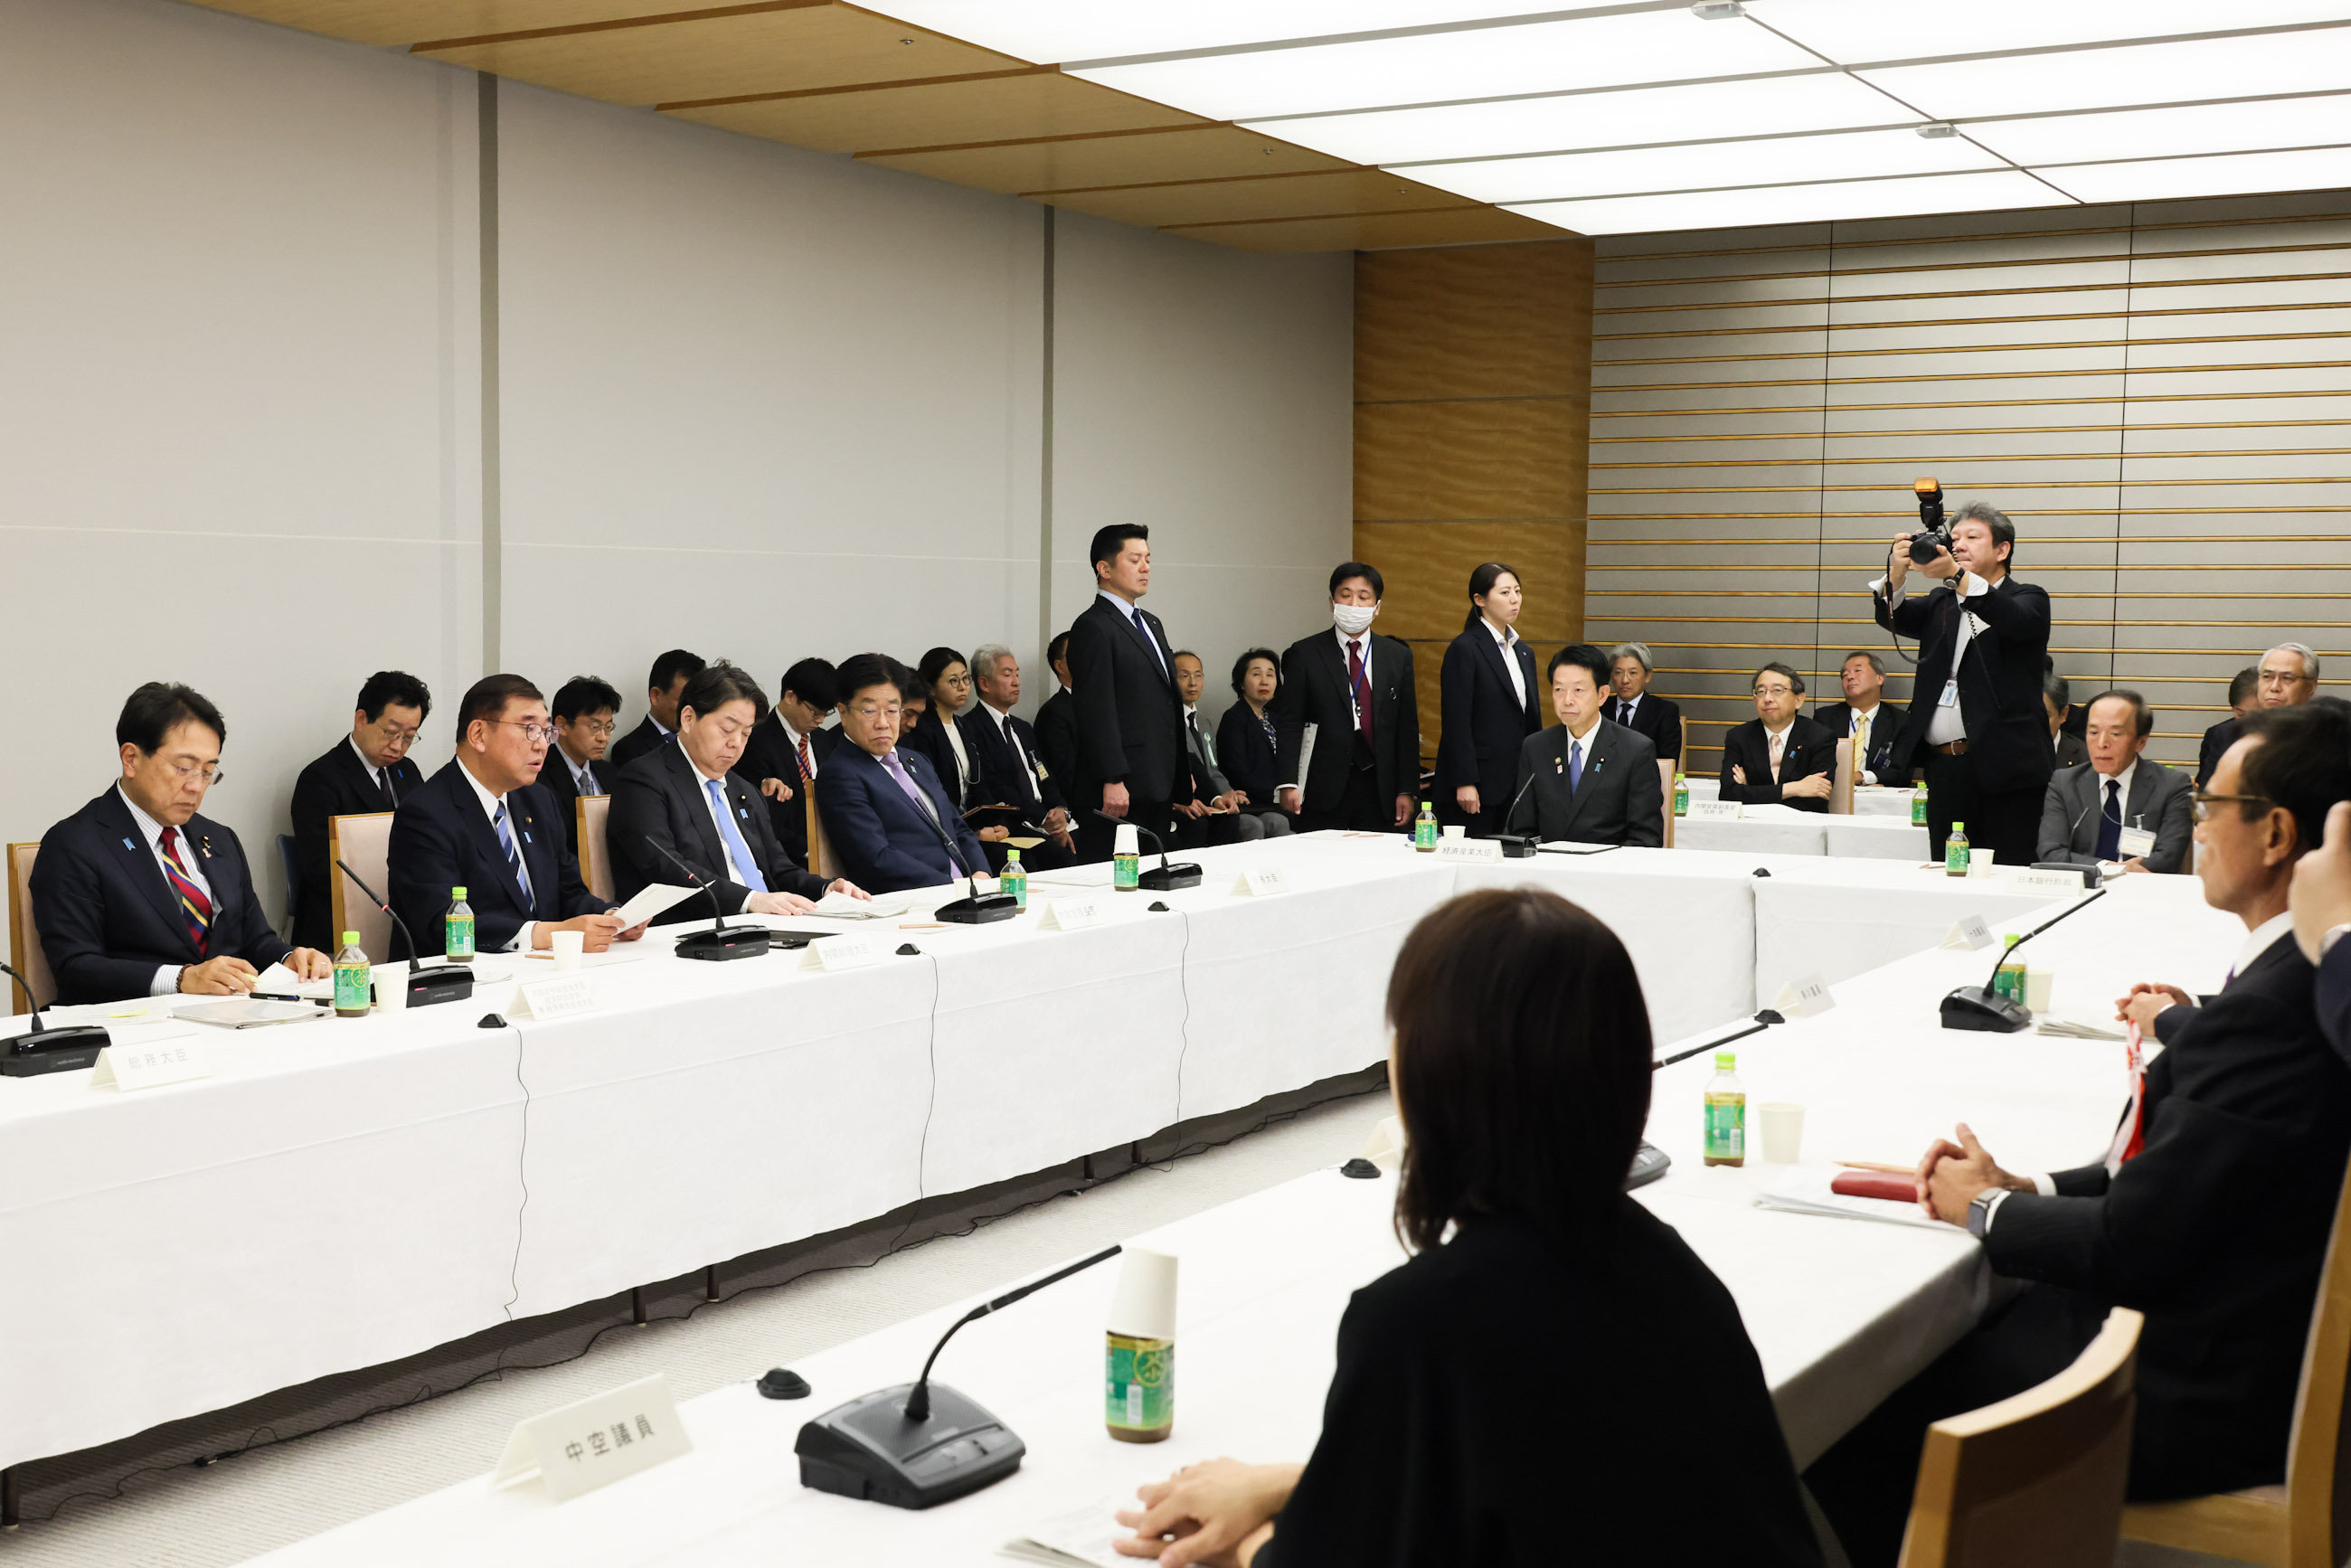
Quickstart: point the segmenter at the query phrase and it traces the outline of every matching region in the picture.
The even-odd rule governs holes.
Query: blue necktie
[[[2118,781],[2110,778],[2101,780],[2106,794],[2102,809],[2102,819],[2095,852],[2101,861],[2112,862],[2120,860],[2119,835],[2122,828],[2121,807],[2118,799]]]
[[[1574,793],[1579,787],[1582,769],[1582,752],[1581,742],[1572,742],[1568,774],[1571,794]]]
[[[533,898],[528,876],[512,833],[505,802],[501,800],[494,814],[494,828],[520,894],[525,910],[534,908]]]
[[[754,894],[770,891],[737,826],[718,780],[706,780],[705,784],[726,848],[744,883]]]
[[[1151,650],[1163,674],[1166,674],[1167,668],[1165,661],[1160,653],[1157,641],[1145,622],[1138,607],[1130,606],[1129,612],[1134,624],[1146,644]]]

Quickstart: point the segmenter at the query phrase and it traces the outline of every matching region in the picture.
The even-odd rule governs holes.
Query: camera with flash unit
[[[1952,547],[1952,535],[1945,520],[1942,492],[1934,477],[1922,477],[1914,482],[1921,527],[1909,539],[1908,551],[1912,562],[1922,567],[1932,563],[1939,551],[1949,551]]]

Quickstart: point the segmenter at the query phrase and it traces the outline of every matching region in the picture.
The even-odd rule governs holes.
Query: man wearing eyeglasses
[[[293,939],[302,946],[332,951],[337,938],[331,928],[331,883],[338,874],[329,862],[329,822],[334,817],[392,811],[406,794],[422,785],[423,775],[408,755],[432,706],[429,690],[422,681],[402,671],[381,671],[371,675],[359,692],[350,736],[304,768],[294,787],[290,812],[298,862]]]
[[[575,858],[579,852],[576,833],[578,800],[611,794],[617,766],[604,761],[615,732],[620,696],[616,687],[595,676],[574,676],[559,688],[550,705],[555,732],[554,744],[538,779],[553,799],[557,821]]]
[[[486,677],[465,692],[457,718],[455,757],[402,801],[393,821],[389,847],[389,897],[425,957],[444,954],[446,914],[455,887],[463,886],[475,916],[476,949],[483,954],[549,947],[554,930],[580,930],[587,952],[643,936],[642,925],[622,932],[615,908],[586,887],[557,821],[552,796],[537,781],[556,733],[539,690],[523,676],[505,673]]]
[[[150,682],[131,694],[116,724],[120,775],[117,784],[44,835],[30,882],[44,951],[62,1004],[95,1003],[170,994],[233,995],[250,991],[259,971],[281,960],[301,978],[324,978],[332,971],[329,957],[313,947],[292,947],[271,928],[255,894],[248,863],[235,831],[199,812],[210,789],[219,782],[225,724],[211,702],[185,685]]]
[[[1827,811],[1835,762],[1836,737],[1824,727],[1800,715],[1799,708],[1805,688],[1802,676],[1785,664],[1772,662],[1756,672],[1750,685],[1758,716],[1728,731],[1722,746],[1719,800],[1761,804],[1783,804],[1798,810]]]

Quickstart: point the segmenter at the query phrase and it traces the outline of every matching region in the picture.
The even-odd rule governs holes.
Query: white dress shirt
[[[559,743],[551,747],[551,754],[559,758],[572,779],[575,793],[583,796],[601,795],[603,791],[591,772],[590,764],[574,761]]]
[[[1920,694],[1913,700],[1926,700],[1935,705],[1925,739],[1929,746],[1940,746],[1967,737],[1959,703],[1942,704],[1940,692]],[[1949,678],[1955,685],[1966,648],[1983,623],[1972,612],[1962,610]],[[1990,591],[1991,586],[1970,570],[1960,575],[1958,591],[1962,602]],[[1873,592],[1886,594],[1889,614],[1906,597],[1905,588],[1882,576],[1870,584]]]
[[[806,736],[790,724],[778,706],[774,712],[775,720],[783,730],[789,747],[797,755]],[[811,782],[818,770],[818,760],[815,749],[811,743],[808,748],[804,764],[807,779]]]
[[[1516,647],[1523,641],[1516,632],[1514,628],[1497,628],[1492,622],[1480,617],[1481,622],[1497,642],[1502,653],[1504,664],[1515,695],[1521,709],[1526,706],[1527,698],[1524,674],[1515,657]]]
[[[1771,774],[1771,779],[1756,782],[1776,783],[1784,755],[1785,740],[1792,728],[1793,717],[1775,730],[1766,723],[1767,750]]]
[[[2112,782],[2117,786],[2116,803],[2116,817],[2124,828],[2133,827],[2127,811],[2132,784],[2138,760],[2135,758],[2120,774],[2113,776]],[[2106,776],[2096,773],[2094,765],[2093,769],[2095,790],[2093,810],[2104,816],[2109,779]],[[2119,862],[2102,862],[2107,866],[2117,865]]]
[[[461,760],[460,769],[475,796],[495,833],[498,808],[507,803],[507,796],[493,794]],[[497,951],[527,951],[531,947],[533,936],[538,921],[525,921],[519,927],[514,938]],[[518,856],[523,854],[523,829],[509,808],[507,815],[507,828]],[[523,882],[528,885],[528,874],[526,862]]]
[[[959,804],[967,796],[974,771],[967,750],[953,715],[942,714],[942,721],[955,760],[957,775],[956,798]]]
[[[380,792],[385,787],[385,770],[371,760],[358,745],[356,737],[348,740],[355,755]]]
[[[1116,612],[1134,625],[1152,650],[1163,674],[1172,677],[1172,671],[1160,653],[1157,639],[1153,635],[1147,624],[1142,621],[1138,606],[1109,590],[1098,588],[1098,598],[1108,601]]]
[[[160,841],[164,826],[140,808],[118,784],[118,792],[137,825],[165,883],[170,887],[170,874]],[[216,908],[218,904],[203,868],[204,856],[183,830],[175,840],[183,873]],[[161,966],[151,979],[150,996],[176,994],[183,965]]]
[[[1865,766],[1870,743],[1878,737],[1874,734],[1882,705],[1882,699],[1866,710],[1850,707],[1848,737],[1855,740],[1853,761],[1860,782],[1873,785],[1877,782],[1876,776]]]

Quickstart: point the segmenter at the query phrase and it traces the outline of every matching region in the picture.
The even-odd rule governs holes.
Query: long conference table
[[[1893,862],[1634,850],[1487,864],[1438,862],[1394,837],[1316,836],[1202,852],[1205,885],[1168,894],[1109,894],[1101,867],[1035,880],[1024,918],[988,927],[852,927],[884,942],[870,967],[820,971],[797,953],[717,966],[676,960],[660,933],[593,972],[602,1005],[583,1015],[480,1027],[513,988],[489,985],[471,1003],[241,1032],[206,1031],[213,1077],[134,1092],[95,1087],[88,1071],[0,1082],[0,1248],[21,1287],[0,1296],[0,1466],[73,1451],[334,1373],[378,1365],[478,1332],[879,1217],[910,1202],[1029,1174],[1369,1066],[1386,1050],[1381,1007],[1393,955],[1414,921],[1460,889],[1534,881],[1584,904],[1619,931],[1635,955],[1661,1042],[1740,1021],[1807,973],[1835,985],[1934,946],[1962,915],[1982,915],[1995,932],[2051,905],[2048,890],[1942,876]],[[2135,878],[2110,907],[2166,910],[2160,932],[2206,931],[2209,949],[2172,978],[2216,979],[2228,949],[2185,878]],[[1063,898],[1097,903],[1099,925],[1042,930],[1041,909]],[[1290,891],[1267,898],[1236,892],[1244,867],[1280,869]],[[2080,1048],[2027,1038],[1983,1049],[2054,1061]]]
[[[277,1568],[376,1568],[431,1561],[444,1568],[636,1568],[652,1564],[898,1565],[979,1561],[1002,1543],[1070,1514],[1101,1519],[1139,1484],[1219,1453],[1258,1459],[1302,1458],[1313,1445],[1348,1293],[1404,1260],[1390,1226],[1393,1171],[1372,1182],[1322,1171],[1131,1239],[1181,1259],[1176,1426],[1170,1440],[1150,1451],[1110,1440],[1101,1426],[1101,1354],[1115,1264],[1081,1274],[964,1331],[943,1358],[938,1375],[1006,1419],[1029,1448],[1022,1469],[993,1489],[919,1514],[823,1495],[800,1486],[791,1448],[800,1422],[841,1401],[910,1378],[934,1340],[973,1302],[929,1312],[796,1363],[813,1395],[791,1404],[762,1399],[750,1384],[763,1367],[680,1407],[695,1449],[673,1462],[559,1506],[531,1483],[500,1490],[479,1477],[354,1521],[257,1560]],[[1700,1156],[1703,1090],[1713,1066],[1705,1051],[1658,1071],[1647,1136],[1673,1156],[1671,1171],[1636,1197],[1689,1241],[1735,1295],[1799,1467],[1805,1465],[1977,1322],[1998,1287],[1964,1232],[1757,1208],[1757,1195],[1792,1174],[1790,1166],[1703,1167]],[[1929,948],[1834,986],[1834,1008],[1736,1042],[1750,1106],[1775,1099],[1806,1105],[1802,1163],[1810,1168],[1844,1158],[1907,1162],[1964,1118],[2010,1169],[2044,1170],[2096,1157],[2126,1090],[2121,1046],[2105,1041],[1943,1032],[1935,1017],[1941,993],[1984,977],[1990,953]],[[2217,985],[2243,931],[2205,905],[2192,878],[2124,878],[2105,899],[2035,941],[2033,961],[2054,970],[2054,1011],[2094,1020],[2135,980],[2162,976],[2195,988]],[[1520,862],[1463,874],[1464,882],[1553,881],[1556,867]],[[1724,1030],[1660,1045],[1674,1055]],[[1570,1389],[1555,1391],[1564,1420],[1574,1416]]]

